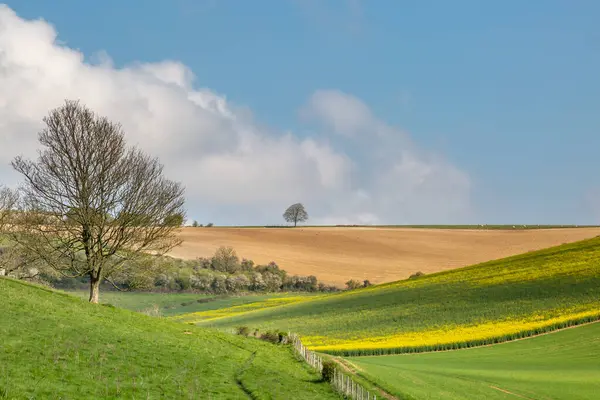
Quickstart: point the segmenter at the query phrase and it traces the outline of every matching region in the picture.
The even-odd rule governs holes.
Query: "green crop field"
[[[178,313],[171,318],[178,322],[195,323],[224,318],[246,313],[252,311],[276,307],[283,305],[301,302],[324,296],[323,294],[317,293],[284,293],[282,294],[273,294],[237,297],[226,297],[212,302],[194,306],[197,310],[194,312]]]
[[[222,295],[217,295],[197,293],[166,293],[103,291],[100,296],[101,303],[108,304],[133,311],[142,312],[151,308],[156,305],[163,316],[175,316],[181,314],[188,314],[191,321],[193,313],[201,313],[241,306],[247,304],[255,304],[267,301],[271,299],[279,299],[316,296],[320,293],[278,293],[256,294]],[[68,293],[87,300],[89,293],[85,291],[69,291]]]
[[[294,356],[290,347],[273,345],[259,340],[226,334],[216,331],[173,322],[103,305],[95,305],[70,295],[0,277],[0,298],[2,309],[0,315],[0,398],[12,399],[33,398],[133,398],[154,399],[158,398],[247,399],[330,399],[339,398],[328,384],[319,382],[320,377]]]
[[[204,322],[208,326],[229,328],[244,325],[252,329],[281,329],[299,333],[307,346],[315,350],[334,354],[357,355],[448,349],[478,345],[513,339],[600,318],[600,238],[587,240],[468,267],[343,293],[330,295],[307,301],[243,313],[227,318],[221,318]]]
[[[361,357],[349,358],[360,374],[402,399],[426,399],[433,400],[486,399],[490,400],[501,399],[597,399],[600,389],[600,322],[519,341],[472,349],[435,353]]]

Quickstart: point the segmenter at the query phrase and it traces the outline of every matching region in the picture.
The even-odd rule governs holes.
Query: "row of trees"
[[[163,256],[146,256],[133,263],[126,264],[122,270],[111,278],[111,282],[120,290],[163,291],[167,292],[182,291],[192,291],[219,294],[247,292],[251,291],[262,292],[301,291],[306,292],[325,291],[329,292],[339,290],[334,286],[330,286],[318,281],[315,276],[307,276],[289,275],[274,262],[262,265],[256,265],[252,260],[240,259],[231,247],[220,247],[212,257],[189,260],[184,260]],[[44,273],[40,277],[56,287],[71,289],[78,288],[87,283],[86,278],[67,278],[55,276],[49,276]]]

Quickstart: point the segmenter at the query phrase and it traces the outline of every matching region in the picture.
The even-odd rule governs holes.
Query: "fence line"
[[[334,370],[334,375],[331,383],[337,391],[351,399],[360,400],[377,400],[377,396],[372,394],[361,385],[356,382],[348,375],[343,373],[337,366]],[[312,351],[306,348],[301,341],[297,334],[288,334],[294,348],[298,354],[302,356],[307,363],[321,373],[323,369],[323,362],[322,358]]]

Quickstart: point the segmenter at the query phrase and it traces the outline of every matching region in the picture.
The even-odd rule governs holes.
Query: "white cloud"
[[[50,109],[62,105],[65,99],[78,99],[99,113],[122,123],[129,141],[161,159],[170,177],[181,181],[187,186],[189,217],[221,223],[279,223],[281,213],[290,202],[304,201],[314,222],[347,223],[372,223],[436,222],[449,219],[459,220],[469,208],[469,180],[466,174],[437,156],[419,150],[406,134],[377,119],[367,105],[355,97],[336,91],[317,91],[303,110],[304,115],[323,125],[323,135],[307,139],[290,132],[272,132],[257,124],[246,110],[233,105],[223,96],[208,89],[195,87],[193,72],[183,64],[173,61],[154,63],[138,63],[117,69],[105,52],[94,54],[90,63],[83,54],[56,41],[56,31],[46,21],[23,20],[7,7],[0,5],[0,181],[11,183],[18,179],[7,164],[16,155],[36,156],[37,134],[42,125],[42,119]],[[329,135],[331,130],[348,143],[340,143]],[[360,153],[349,151],[353,145],[359,147]]]
[[[369,109],[363,102],[356,98],[340,91],[330,90],[318,90],[313,95],[305,108],[301,110],[301,116],[308,120],[320,120],[329,129],[338,134],[352,136],[377,128],[379,123],[374,117]]]

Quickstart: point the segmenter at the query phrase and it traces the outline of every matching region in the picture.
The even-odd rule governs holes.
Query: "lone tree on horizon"
[[[182,242],[176,235],[185,215],[183,185],[163,177],[163,164],[136,148],[127,146],[121,126],[98,115],[78,102],[67,100],[64,105],[53,110],[43,119],[45,126],[39,134],[39,142],[43,147],[36,162],[17,157],[11,162],[14,169],[23,175],[25,181],[19,196],[19,212],[15,214],[11,236],[26,251],[37,256],[45,263],[63,276],[74,277],[89,276],[90,284],[89,302],[98,303],[100,284],[104,280],[111,282],[111,275],[121,271],[126,263],[131,262],[148,253],[163,254]]]
[[[292,205],[287,208],[283,215],[284,219],[291,224],[293,221],[295,228],[298,222],[303,222],[308,220],[308,215],[304,207],[301,203],[297,203]]]

